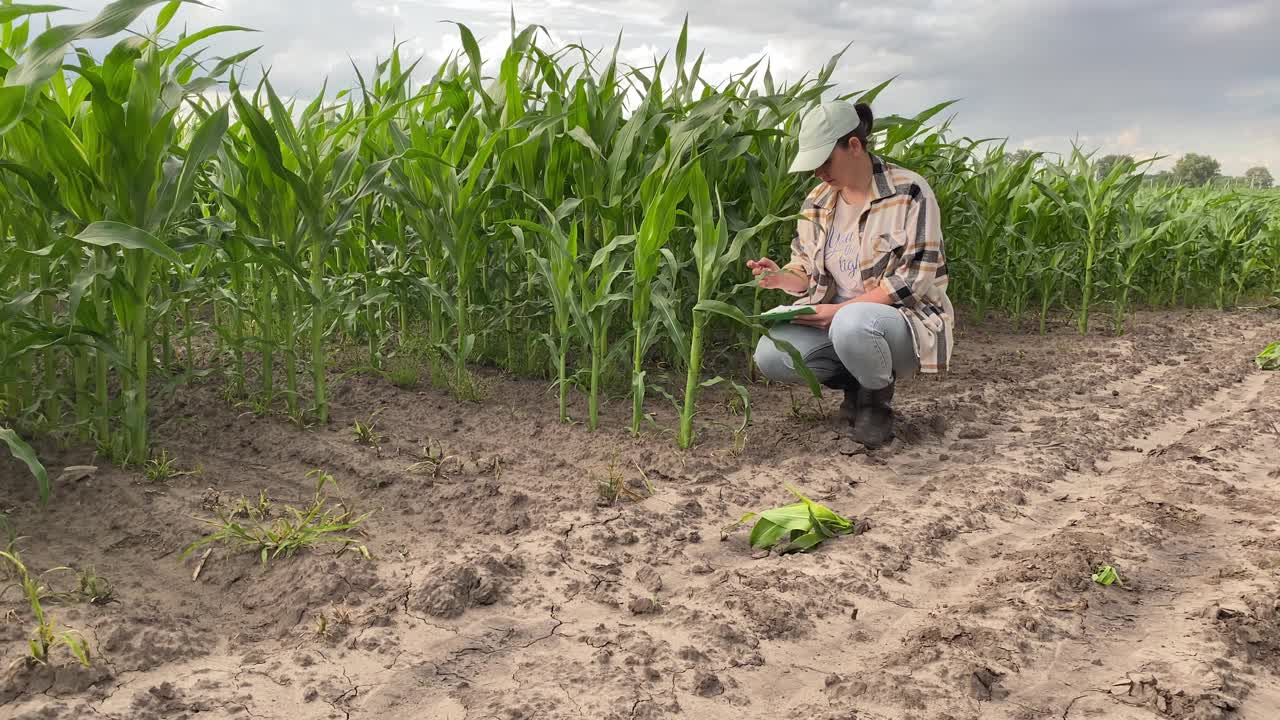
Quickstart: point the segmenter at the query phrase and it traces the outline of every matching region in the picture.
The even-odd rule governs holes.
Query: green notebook
[[[765,323],[776,323],[787,322],[801,315],[809,315],[816,314],[815,308],[809,305],[785,305],[776,307],[762,313],[754,318]]]

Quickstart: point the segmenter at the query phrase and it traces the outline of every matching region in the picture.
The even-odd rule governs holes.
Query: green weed
[[[653,495],[655,491],[653,485],[641,469],[644,485],[644,492],[628,483],[624,475],[615,462],[610,462],[602,474],[592,474],[598,497],[598,504],[607,506],[615,504],[618,500],[623,498],[635,501],[641,501]]]
[[[220,543],[247,548],[258,554],[264,566],[269,558],[290,557],[300,550],[312,548],[325,543],[335,543],[341,546],[340,553],[351,547],[367,559],[371,557],[366,546],[345,534],[357,529],[371,513],[356,515],[341,502],[331,506],[326,489],[329,484],[336,485],[332,475],[316,469],[307,475],[317,479],[311,503],[303,509],[287,506],[272,520],[265,515],[270,508],[264,492],[255,506],[243,501],[230,512],[219,512],[216,518],[203,521],[216,528],[214,532],[199,539],[185,549],[179,559],[183,560],[205,544]]]
[[[100,605],[110,602],[113,598],[113,591],[108,580],[96,574],[92,567],[78,572],[78,586],[77,595],[91,604]]]
[[[421,379],[420,362],[413,357],[401,355],[397,355],[389,360],[386,373],[389,381],[401,389],[411,389],[417,387]]]
[[[353,430],[357,443],[377,448],[385,437],[376,430],[376,424],[374,419],[382,409],[373,412],[367,421],[355,420]]]
[[[154,457],[146,462],[144,466],[144,476],[148,482],[155,483],[163,482],[173,477],[176,472],[176,459],[169,456],[166,450],[162,449],[159,455]]]

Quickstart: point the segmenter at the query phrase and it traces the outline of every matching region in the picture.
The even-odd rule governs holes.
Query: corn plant
[[[225,398],[270,413],[279,398],[294,419],[327,422],[330,357],[357,358],[343,372],[372,371],[408,385],[427,364],[432,382],[476,400],[475,366],[555,381],[561,420],[577,388],[585,397],[588,427],[598,428],[603,398],[630,387],[632,433],[639,434],[649,395],[671,397],[664,378],[685,375],[677,440],[688,446],[702,388],[730,387],[744,414],[735,442],[747,432],[750,407],[742,379],[718,368],[720,358],[748,357],[769,328],[758,321],[768,299],[733,256],[783,256],[793,235],[778,219],[795,211],[814,179],[787,171],[801,113],[831,93],[840,53],[793,84],[778,83],[763,60],[714,85],[682,24],[673,52],[636,65],[580,45],[544,50],[537,25],[511,26],[511,46],[488,69],[472,31],[458,23],[460,49],[434,68],[404,58],[398,45],[370,68],[355,67],[356,86],[281,99],[266,76],[249,85],[240,66],[254,50],[207,58],[201,43],[236,26],[170,30],[182,2],[165,2],[152,29],[130,27],[155,0],[116,0],[85,23],[32,30],[51,6],[0,4],[0,335],[0,416],[25,437],[55,434],[98,444],[107,457],[140,464],[148,459],[149,394],[219,372]],[[911,115],[878,117],[871,150],[926,177],[938,198],[959,313],[1038,315],[1042,334],[1051,311],[1070,309],[1081,332],[1102,305],[1119,332],[1137,304],[1234,306],[1280,292],[1280,202],[1273,190],[1164,187],[1143,175],[1151,160],[1118,163],[1105,173],[1078,147],[1065,160],[1038,153],[1010,155],[1004,142],[955,136],[943,101]],[[873,103],[891,83],[885,81],[839,98]],[[122,33],[129,35],[97,52],[80,46]],[[721,375],[703,379],[704,365],[716,366]]]
[[[340,235],[349,231],[349,225],[363,200],[378,191],[390,167],[399,157],[391,156],[367,165],[352,187],[364,135],[389,119],[389,111],[362,126],[357,116],[331,117],[323,108],[321,95],[305,109],[298,124],[265,77],[261,83],[270,112],[270,122],[257,104],[244,97],[236,83],[232,82],[232,98],[242,122],[270,170],[288,185],[292,201],[298,205],[309,270],[305,291],[311,306],[310,329],[314,412],[318,423],[328,423],[325,340],[329,332],[329,313],[334,301],[324,277]]]
[[[1073,147],[1071,165],[1058,166],[1055,188],[1037,181],[1041,190],[1055,202],[1083,238],[1084,259],[1081,286],[1081,301],[1078,329],[1081,334],[1087,333],[1089,312],[1094,293],[1094,275],[1096,262],[1105,251],[1104,244],[1111,239],[1118,222],[1120,210],[1138,188],[1143,176],[1135,173],[1137,165],[1126,157],[1117,162],[1105,176],[1098,178],[1089,163],[1088,158],[1078,147]]]
[[[1257,275],[1269,275],[1268,256],[1264,245],[1266,216],[1262,207],[1234,193],[1214,198],[1208,205],[1208,221],[1205,227],[1206,242],[1202,259],[1213,270],[1216,277],[1213,292],[1217,309],[1225,309],[1229,303],[1237,304],[1244,292],[1244,288],[1252,283]]]
[[[770,72],[766,67],[763,83],[769,100],[756,101],[754,109],[759,115],[746,130],[754,139],[751,151],[745,157],[748,175],[754,180],[748,184],[753,207],[758,213],[768,215],[783,215],[797,207],[805,186],[797,180],[797,175],[789,172],[791,160],[798,146],[798,110],[807,106],[814,94],[824,87],[825,78],[818,77],[815,88],[808,88],[802,84],[788,94],[785,88],[776,88]],[[754,257],[769,257],[780,244],[782,228],[771,228],[757,235]],[[752,329],[747,346],[752,376],[757,372],[754,363],[754,349],[761,336],[760,331]],[[757,287],[753,292],[751,315],[759,315],[764,309],[765,291]]]
[[[1118,230],[1120,234],[1117,244],[1110,250],[1115,268],[1112,274],[1115,279],[1113,284],[1120,288],[1114,298],[1113,326],[1117,335],[1123,333],[1126,316],[1130,306],[1130,295],[1135,286],[1135,275],[1148,265],[1162,236],[1171,226],[1167,223],[1154,225],[1150,223],[1151,216],[1139,209],[1132,196],[1125,205]]]
[[[652,110],[660,87],[651,87],[630,118],[623,121],[623,96],[615,51],[597,83],[589,72],[577,81],[566,108],[570,122],[567,130],[568,162],[580,192],[576,213],[583,259],[590,262],[577,273],[579,324],[590,358],[588,428],[597,428],[601,376],[609,353],[609,335],[616,309],[629,300],[632,306],[632,326],[636,336],[633,346],[632,391],[638,405],[644,401],[635,391],[635,357],[643,354],[648,309],[645,294],[656,270],[656,259],[681,191],[678,180],[657,197],[652,172],[661,158],[644,152],[663,115]],[[669,157],[680,157],[691,133],[676,131],[669,143]],[[613,287],[622,275],[628,260],[632,263],[631,293]],[[650,227],[635,227],[636,200],[650,204],[643,208]],[[638,424],[633,416],[633,433]]]
[[[0,560],[6,561],[16,576],[18,585],[31,610],[36,625],[28,645],[30,658],[37,662],[47,664],[50,658],[50,652],[60,645],[65,645],[74,658],[85,667],[91,667],[89,646],[75,630],[58,631],[56,620],[45,612],[42,601],[48,590],[30,572],[18,553],[11,546],[9,551],[0,551]],[[46,572],[71,569],[59,567]]]
[[[1165,246],[1163,251],[1164,261],[1168,263],[1172,255],[1172,272],[1157,273],[1151,284],[1151,295],[1167,304],[1175,304],[1178,300],[1189,275],[1197,271],[1193,263],[1198,247],[1202,246],[1204,229],[1209,220],[1209,212],[1206,203],[1209,198],[1203,195],[1191,197],[1175,188],[1169,191],[1166,202],[1166,216],[1164,222],[1169,226],[1164,234]]]
[[[644,369],[646,355],[656,338],[657,330],[663,325],[649,322],[654,303],[653,289],[663,251],[673,231],[678,207],[688,193],[691,174],[687,170],[672,178],[658,172],[646,178],[642,188],[642,200],[645,210],[633,250],[631,286],[631,309],[633,344],[632,384],[633,408],[631,432],[638,435],[644,415],[645,385],[646,373]],[[671,305],[665,302],[666,296],[660,293],[658,304],[667,328],[679,339],[680,323],[674,318]],[[676,262],[669,254],[670,262]]]
[[[753,227],[739,231],[730,242],[727,220],[719,196],[713,208],[710,189],[702,172],[700,161],[695,161],[690,192],[694,202],[693,220],[695,235],[693,253],[698,276],[698,288],[689,337],[688,367],[684,403],[680,416],[678,443],[683,450],[689,448],[693,441],[692,421],[699,389],[713,382],[699,382],[702,368],[703,336],[710,314],[721,314],[745,321],[742,312],[714,296],[724,274],[737,263],[746,244],[758,233],[779,222],[793,218],[767,217]],[[810,386],[819,397],[822,393],[809,372]],[[796,367],[805,367],[801,360]]]
[[[28,125],[40,121],[64,160],[71,156],[81,158],[62,169],[78,170],[92,180],[96,199],[106,204],[78,214],[87,225],[74,237],[82,243],[103,249],[113,268],[110,286],[111,307],[126,361],[121,377],[125,410],[124,457],[139,460],[147,456],[148,377],[151,366],[151,326],[152,282],[164,263],[183,263],[171,245],[188,220],[187,212],[203,165],[217,150],[228,123],[227,108],[183,115],[183,102],[213,81],[209,76],[194,77],[196,67],[180,54],[200,38],[188,37],[171,46],[162,46],[156,35],[119,42],[100,65],[83,51],[77,54],[78,64],[69,67],[78,77],[75,93],[85,104],[79,138],[68,138],[66,125],[56,122],[60,107],[34,102],[50,79],[69,107],[72,102],[59,64],[71,42],[118,33],[153,2],[123,0],[108,5],[94,21],[83,25],[53,27],[38,37],[6,78],[7,92],[0,94],[0,128],[11,130],[25,117]],[[70,197],[72,208],[84,202],[84,197]],[[167,10],[159,32],[174,12]],[[202,38],[221,30],[217,28],[202,33]],[[76,287],[94,282],[92,275]],[[181,154],[173,149],[185,141]],[[69,152],[60,142],[72,144]]]
[[[1004,264],[1003,301],[1015,319],[1015,324],[1020,326],[1026,311],[1033,299],[1033,290],[1037,274],[1047,268],[1044,252],[1047,236],[1056,221],[1050,202],[1042,196],[1033,196],[1037,190],[1027,181],[1017,192],[1015,201],[1025,210],[1009,229],[1007,257]]]
[[[467,385],[466,364],[475,346],[476,337],[472,332],[472,297],[476,293],[486,239],[479,224],[493,187],[494,175],[486,168],[500,135],[494,128],[483,128],[475,112],[463,116],[445,148],[443,157],[428,156],[425,168],[431,181],[432,197],[438,205],[438,220],[435,226],[445,255],[452,268],[455,293],[440,293],[443,307],[455,327],[455,344],[448,350],[454,362],[455,391],[461,392]],[[474,152],[469,152],[469,142],[473,135],[489,135]]]
[[[539,279],[552,307],[551,331],[543,336],[548,344],[556,365],[557,386],[559,391],[559,420],[569,422],[567,407],[568,395],[567,361],[572,321],[583,314],[578,297],[575,277],[578,249],[576,224],[565,234],[560,225],[561,221],[576,208],[578,201],[574,199],[566,202],[553,213],[544,206],[537,203],[549,222],[543,224],[525,220],[507,220],[518,237],[525,228],[539,233],[543,239],[542,250],[533,252]]]

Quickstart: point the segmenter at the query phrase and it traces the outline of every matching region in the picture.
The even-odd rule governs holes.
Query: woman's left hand
[[[816,304],[811,306],[815,309],[816,314],[811,314],[799,315],[790,321],[795,324],[816,327],[822,329],[828,329],[836,313],[844,305],[838,304]]]

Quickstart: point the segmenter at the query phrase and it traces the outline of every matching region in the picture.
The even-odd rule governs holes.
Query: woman
[[[790,261],[782,269],[769,257],[746,262],[761,287],[781,290],[797,298],[793,304],[814,306],[815,314],[803,315],[775,328],[772,335],[795,346],[810,369],[825,385],[845,391],[840,416],[853,426],[853,438],[868,447],[879,447],[893,437],[892,399],[896,379],[918,373],[934,374],[946,369],[951,356],[954,311],[945,291],[948,283],[938,203],[928,183],[918,174],[888,163],[871,152],[867,144],[875,122],[869,105],[830,101],[813,109],[802,118],[798,150],[791,172],[811,172],[822,181],[805,199]],[[755,362],[766,377],[783,382],[799,382],[790,356],[765,336],[756,349]]]

